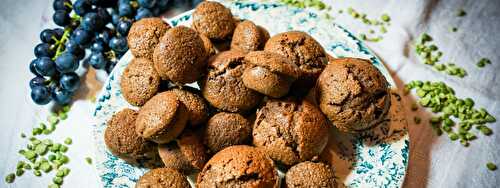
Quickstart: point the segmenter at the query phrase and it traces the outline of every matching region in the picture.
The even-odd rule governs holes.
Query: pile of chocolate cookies
[[[140,110],[124,109],[117,113],[109,120],[105,133],[105,142],[111,153],[131,164],[151,168],[137,183],[136,187],[190,187],[185,175],[197,173],[196,187],[279,187],[278,167],[287,172],[284,184],[288,187],[338,187],[332,164],[320,162],[318,157],[326,146],[330,129],[338,129],[345,132],[356,133],[369,130],[379,124],[387,115],[390,104],[388,81],[368,60],[352,58],[331,58],[317,41],[306,33],[298,31],[284,32],[271,37],[265,29],[248,20],[240,20],[234,17],[229,9],[216,2],[205,1],[198,5],[192,16],[192,28],[182,26],[172,27],[158,18],[145,18],[134,23],[128,36],[129,47],[134,57],[121,76],[120,84],[123,96],[130,104],[137,106]],[[184,85],[196,82],[200,89]]]

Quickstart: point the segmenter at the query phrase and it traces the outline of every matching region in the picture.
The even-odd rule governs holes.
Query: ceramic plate
[[[406,128],[407,124],[403,114],[399,96],[391,93],[392,106],[388,117],[384,123],[372,131],[355,135],[341,133],[335,130],[331,130],[329,144],[320,157],[324,160],[330,162],[335,169],[338,180],[348,187],[401,187],[403,182],[408,162],[409,146],[409,139]],[[360,41],[354,37],[354,35],[344,28],[323,17],[320,13],[314,10],[294,8],[279,4],[269,3],[220,1],[230,9],[234,15],[243,19],[248,19],[265,28],[273,35],[282,32],[293,30],[300,30],[308,33],[321,43],[327,52],[334,57],[354,57],[370,59],[373,63],[384,75],[394,90],[395,85],[389,73],[378,58]],[[120,76],[133,56],[128,52],[122,58],[110,75],[98,97],[94,114],[95,119],[94,134],[96,144],[96,164],[103,187],[133,187],[138,179],[147,170],[132,166],[115,157],[107,150],[103,140],[103,136],[107,121],[116,112],[124,108],[135,108],[127,103],[122,96],[119,83]],[[191,10],[167,21],[173,26],[182,25],[191,25]]]

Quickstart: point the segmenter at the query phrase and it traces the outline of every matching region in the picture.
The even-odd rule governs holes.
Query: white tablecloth
[[[422,80],[443,81],[454,88],[458,96],[475,98],[476,106],[485,108],[498,119],[500,119],[499,93],[500,89],[500,52],[500,0],[478,0],[474,1],[452,0],[357,0],[349,1],[331,0],[326,2],[332,6],[334,12],[351,6],[361,12],[367,13],[368,17],[377,17],[384,13],[388,13],[392,20],[388,32],[380,43],[367,43],[384,61],[401,88],[403,83],[413,80]],[[16,153],[27,144],[27,140],[19,138],[21,132],[30,133],[32,128],[46,117],[47,109],[33,104],[30,99],[28,82],[32,76],[28,70],[28,65],[33,57],[33,48],[39,41],[39,33],[43,28],[55,26],[51,22],[52,11],[51,0],[3,0],[0,9],[0,103],[0,118],[2,131],[0,131],[0,174],[3,178],[7,174],[15,171],[15,163],[22,157]],[[485,164],[491,161],[500,166],[500,151],[497,146],[500,142],[500,123],[489,124],[495,133],[488,137],[480,135],[478,140],[472,142],[470,147],[465,148],[457,142],[452,142],[445,136],[437,137],[425,122],[431,113],[420,111],[418,115],[424,119],[420,125],[415,125],[412,120],[415,114],[407,108],[408,114],[411,144],[409,168],[404,187],[498,187],[500,183],[500,171],[487,171]],[[71,173],[65,180],[64,187],[96,187],[98,179],[94,168],[84,162],[84,158],[93,155],[91,131],[93,104],[86,100],[77,100],[73,106],[68,119],[59,124],[56,132],[50,137],[61,142],[65,137],[72,137],[74,142],[69,151]],[[465,78],[452,77],[433,71],[431,67],[422,64],[415,56],[412,41],[425,31],[433,36],[436,43],[444,54],[442,61],[453,62],[467,70],[468,74]],[[50,182],[53,175],[36,178],[29,172],[9,185],[0,182],[0,187],[44,187]],[[332,13],[337,22],[356,33],[368,31],[367,26],[345,14]],[[492,64],[478,70],[475,64],[482,56],[491,59]],[[462,7],[468,14],[464,17],[457,17],[456,13]],[[415,100],[410,95],[403,100],[408,106]],[[450,27],[458,27],[458,32],[454,33],[450,32]]]

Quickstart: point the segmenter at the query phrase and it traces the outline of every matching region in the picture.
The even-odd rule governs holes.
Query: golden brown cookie
[[[190,174],[197,171],[201,170],[208,159],[205,148],[202,142],[201,133],[190,130],[185,130],[179,137],[176,141],[167,144],[163,144],[159,146],[158,151],[161,158],[165,166],[176,169],[186,174]]]
[[[188,124],[192,126],[197,126],[202,124],[206,122],[208,118],[209,114],[209,108],[205,100],[201,96],[194,92],[196,90],[193,88],[191,88],[187,86],[184,86],[183,89],[174,88],[166,92],[171,92],[176,94],[178,98],[186,107],[190,115],[189,114]]]
[[[245,57],[245,61],[248,65],[248,67],[243,74],[243,81],[246,87],[247,87],[265,95],[277,98],[281,97],[287,94],[293,82],[299,77],[300,69],[286,58],[276,53],[264,51],[249,52]]]
[[[206,66],[206,59],[207,55],[203,41],[200,37],[197,32],[190,28],[183,26],[179,26],[169,29],[160,40],[154,51],[153,57],[154,65],[161,78],[165,80],[169,80],[177,84],[191,83],[197,80],[205,70]]]
[[[211,117],[207,123],[203,139],[204,139],[204,142],[210,150],[211,153],[216,153],[225,148],[234,145],[241,145],[248,144],[251,139],[251,131],[252,129],[251,124],[246,118],[239,114],[235,113],[220,112]]]
[[[328,134],[329,128],[326,119],[319,109],[307,101],[301,101],[269,100],[262,108],[258,110],[256,119],[253,126],[253,143],[257,148],[261,149],[274,160],[283,164],[289,166],[305,161],[310,160],[319,155],[325,147],[328,141]]]
[[[112,116],[112,118],[107,122],[107,126],[105,130],[104,137],[105,144],[112,154],[124,160],[128,163],[135,165],[143,165],[149,168],[162,165],[158,163],[159,157],[156,151],[157,147],[155,143],[147,141],[135,133],[135,122],[138,113],[131,109],[123,109]]]
[[[307,161],[293,166],[287,172],[285,178],[285,183],[287,188],[317,187],[320,188],[337,188],[338,184],[333,170],[330,166],[323,163],[315,163]]]
[[[319,78],[316,87],[316,96],[321,110],[336,127],[342,131],[353,132],[359,132],[374,127],[385,118],[390,106],[390,98],[389,85],[382,73],[367,60],[354,58],[340,58],[332,61],[325,69]]]
[[[305,32],[297,31],[290,31],[288,32],[280,33],[270,38],[267,42],[264,49],[266,51],[277,53],[284,56],[299,67],[301,71],[301,76],[293,85],[294,92],[300,95],[305,95],[308,91],[314,85],[317,78],[327,64],[327,58],[326,53],[321,45],[312,37]]]
[[[158,168],[149,171],[142,176],[140,178],[136,184],[134,188],[188,188],[191,186],[187,180],[186,176],[185,176],[176,170],[171,168]]]
[[[136,122],[136,130],[137,134],[146,139],[161,144],[170,142],[179,135],[187,124],[189,113],[185,106],[174,93],[168,92],[163,92],[156,95],[146,102],[144,106],[139,111]]]
[[[209,1],[204,1],[198,5],[192,15],[193,21],[192,26],[195,30],[211,39],[222,40],[230,37],[233,32],[235,28],[235,23],[231,11],[223,5],[217,2]]]
[[[166,23],[160,18],[145,18],[140,20],[133,23],[129,31],[127,38],[128,46],[135,58],[146,58],[152,60],[153,56],[153,52],[160,39],[171,26]]]
[[[202,34],[199,34],[200,37],[203,41],[204,46],[207,53],[207,57],[209,57],[215,54],[216,54],[216,50],[213,44],[209,38]]]
[[[208,161],[203,170],[198,176],[197,181],[197,188],[220,187],[238,187],[261,188],[277,188],[279,180],[278,173],[272,160],[259,150],[251,146],[239,145],[237,146],[232,146],[222,150],[216,154]]]
[[[200,84],[203,96],[211,105],[223,111],[236,112],[245,112],[255,107],[261,100],[263,96],[257,92],[250,89],[244,85],[241,77],[247,66],[244,61],[245,54],[240,51],[224,51],[210,58],[208,65],[208,74],[203,79]]]
[[[120,84],[121,90],[125,100],[131,104],[137,106],[141,106],[148,100],[156,94],[159,88],[160,82],[160,78],[153,65],[153,62],[145,58],[134,58],[127,66],[124,71],[121,77]]]
[[[234,31],[231,43],[231,50],[237,50],[245,52],[255,51],[263,49],[265,43],[268,38],[265,33],[266,31],[260,28],[251,21],[246,20],[237,24],[237,25]]]

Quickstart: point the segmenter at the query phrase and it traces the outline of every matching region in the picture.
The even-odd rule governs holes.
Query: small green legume
[[[86,157],[85,160],[88,164],[92,164],[92,159],[90,157]]]
[[[72,144],[72,139],[70,138],[66,138],[64,141],[65,144],[68,145]]]
[[[13,183],[15,179],[15,177],[16,177],[14,173],[12,173],[8,174],[5,178],[5,181],[8,183]]]
[[[494,163],[490,162],[489,161],[486,165],[486,166],[490,171],[494,171],[498,168],[497,167]]]
[[[22,169],[17,169],[16,172],[16,176],[18,176],[18,177],[23,175],[24,174],[24,170]]]
[[[390,17],[388,14],[382,14],[381,19],[381,20],[385,22],[389,22],[391,18]]]
[[[457,13],[457,16],[461,17],[466,16],[466,13],[464,9],[459,9]]]
[[[45,172],[47,173],[51,171],[52,170],[52,166],[47,162],[42,163],[40,165],[40,169]]]
[[[63,182],[63,178],[59,177],[54,177],[53,180],[54,183],[58,185],[61,185]]]
[[[33,173],[35,176],[41,176],[41,171],[39,170],[34,170]]]

